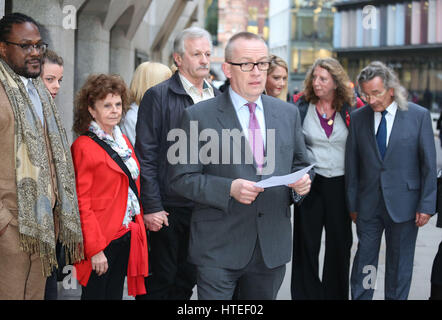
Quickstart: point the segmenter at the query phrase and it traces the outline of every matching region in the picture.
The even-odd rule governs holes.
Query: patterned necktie
[[[42,106],[38,93],[31,80],[29,80],[27,86],[27,90],[29,94],[29,96],[33,104],[34,108],[34,109],[36,112],[41,121],[41,122],[43,126],[44,120],[43,111]]]
[[[377,131],[376,138],[380,154],[381,154],[381,158],[384,159],[386,148],[387,131],[386,122],[385,116],[387,112],[385,109],[382,113],[382,117]]]
[[[264,157],[264,146],[260,128],[258,121],[255,114],[256,104],[254,103],[247,103],[246,106],[248,106],[250,114],[249,121],[248,135],[249,139],[249,143],[253,153],[255,161],[257,165],[258,169],[262,169],[263,165]]]

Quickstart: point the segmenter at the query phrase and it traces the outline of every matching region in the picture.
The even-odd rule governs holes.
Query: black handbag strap
[[[93,140],[105,150],[118,165],[128,177],[129,179],[129,185],[132,190],[135,194],[141,206],[141,202],[139,198],[138,189],[134,180],[133,179],[129,170],[115,150],[112,149],[107,143],[100,139],[98,137],[96,134],[90,131],[87,131],[82,135],[90,137]]]

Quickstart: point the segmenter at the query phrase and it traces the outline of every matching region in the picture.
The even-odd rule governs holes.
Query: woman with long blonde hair
[[[170,78],[173,72],[165,65],[155,62],[144,62],[137,67],[134,73],[130,86],[131,104],[129,110],[121,122],[120,127],[122,131],[129,139],[133,146],[135,144],[136,135],[135,130],[139,106],[143,97],[145,92],[150,88]]]
[[[275,55],[270,55],[270,66],[267,72],[267,79],[265,88],[266,90],[266,94],[280,99],[287,102],[288,82],[288,67],[286,62],[281,58]]]

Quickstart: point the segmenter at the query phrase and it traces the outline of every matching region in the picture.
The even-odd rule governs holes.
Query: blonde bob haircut
[[[160,63],[154,62],[144,62],[137,67],[134,73],[130,86],[130,92],[131,98],[130,103],[135,103],[139,106],[142,99],[146,91],[150,88],[168,79],[172,76],[172,72],[167,66]]]

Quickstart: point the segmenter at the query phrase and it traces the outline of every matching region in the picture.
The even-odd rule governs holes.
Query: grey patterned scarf
[[[18,217],[21,249],[30,254],[38,253],[41,257],[44,275],[48,276],[57,264],[55,249],[56,244],[53,213],[51,202],[52,193],[49,161],[45,146],[44,129],[33,107],[27,92],[20,77],[0,58],[0,80],[5,90],[13,110],[15,122],[15,146]],[[59,197],[56,207],[60,220],[60,228],[59,239],[65,248],[67,264],[83,259],[83,240],[76,196],[74,170],[65,132],[61,123],[55,104],[48,94],[40,77],[32,81],[39,94],[43,109],[44,118],[54,159],[58,192]]]

